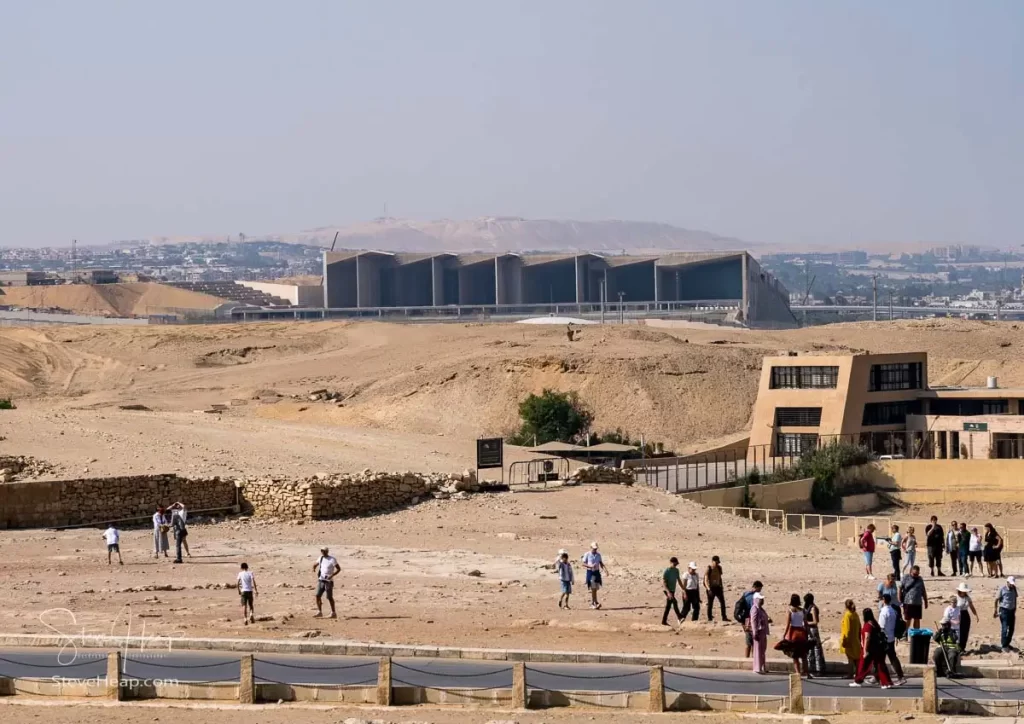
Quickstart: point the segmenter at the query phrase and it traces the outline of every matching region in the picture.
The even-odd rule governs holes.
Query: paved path
[[[368,686],[377,683],[377,658],[305,655],[256,654],[253,670],[257,683],[304,684],[326,686]],[[240,666],[237,652],[151,652],[130,650],[122,656],[124,679],[176,680],[181,682],[230,684],[238,681]],[[475,661],[419,657],[393,659],[392,675],[395,686],[490,689],[512,687],[512,662]],[[528,688],[570,691],[639,692],[648,690],[649,670],[644,667],[603,664],[527,663]],[[4,649],[0,651],[0,677],[87,679],[106,676],[106,654],[92,650]],[[784,675],[759,676],[750,672],[666,668],[665,675],[666,691],[716,695],[734,694],[784,697],[788,695],[788,677]],[[940,698],[1024,700],[1024,681],[969,680],[939,680]],[[826,678],[803,682],[805,697],[870,697],[915,698],[921,697],[921,680],[912,678],[906,686],[883,691],[877,687],[850,688],[847,680]]]

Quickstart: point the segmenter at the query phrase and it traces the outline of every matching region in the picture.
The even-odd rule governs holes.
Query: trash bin
[[[910,649],[910,664],[929,664],[929,659],[930,645],[933,633],[931,629],[920,629],[910,628],[908,634]]]

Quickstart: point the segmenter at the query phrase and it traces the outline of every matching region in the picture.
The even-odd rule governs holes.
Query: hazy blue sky
[[[374,218],[382,213],[414,218],[516,215],[538,218],[653,220],[768,242],[934,241],[1021,244],[1024,213],[1024,3],[1019,0],[803,0],[525,1],[445,0],[330,2],[267,0],[89,1],[0,0],[0,245],[88,243],[160,235],[283,232]]]

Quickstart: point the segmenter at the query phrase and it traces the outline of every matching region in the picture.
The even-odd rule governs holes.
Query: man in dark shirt
[[[663,574],[663,584],[666,601],[663,616],[662,625],[667,626],[669,612],[674,610],[677,620],[677,624],[682,622],[683,617],[680,610],[676,596],[676,591],[680,582],[680,573],[678,567],[679,562],[675,556],[670,559],[670,566],[666,568]]]
[[[941,567],[946,544],[946,539],[944,531],[942,527],[938,522],[937,516],[932,516],[929,524],[925,530],[929,569],[932,576],[936,576],[936,570],[939,577],[944,576]]]

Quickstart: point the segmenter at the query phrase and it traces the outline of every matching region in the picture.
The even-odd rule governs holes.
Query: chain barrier
[[[530,689],[541,691],[562,696],[570,702],[601,708],[609,708],[620,709],[623,707],[613,704],[605,704],[588,698],[584,698],[583,692],[577,692],[578,695],[570,694],[564,691],[548,689],[541,687],[527,687]],[[649,693],[649,688],[645,686],[644,688],[621,691],[594,691],[591,696],[598,697],[622,695],[627,695],[637,693]]]
[[[474,678],[506,673],[512,673],[513,667],[505,667],[491,671],[472,673],[461,673],[451,674],[415,668],[392,661],[392,667],[396,669],[401,669],[424,675],[435,676],[446,678]]]
[[[377,661],[370,661],[362,663],[349,665],[329,666],[312,666],[280,662],[254,657],[254,663],[261,663],[270,666],[292,669],[305,670],[335,671],[356,669],[379,665]]]
[[[134,658],[125,657],[121,660],[126,663],[130,663],[160,668],[177,669],[199,669],[212,668],[234,664],[240,664],[240,660],[236,659],[206,664],[192,664],[194,665],[179,664],[157,663],[156,661],[133,659]]]
[[[67,664],[55,663],[57,664],[37,664],[12,660],[6,658],[0,657],[0,662],[32,668],[56,669],[77,667],[91,664],[95,664],[106,661],[106,657],[100,657]]]
[[[649,676],[649,669],[644,669],[637,671],[624,674],[591,676],[574,675],[548,671],[531,667],[525,667],[526,672],[531,672],[561,678],[583,680],[610,680],[634,677],[640,675]]]

